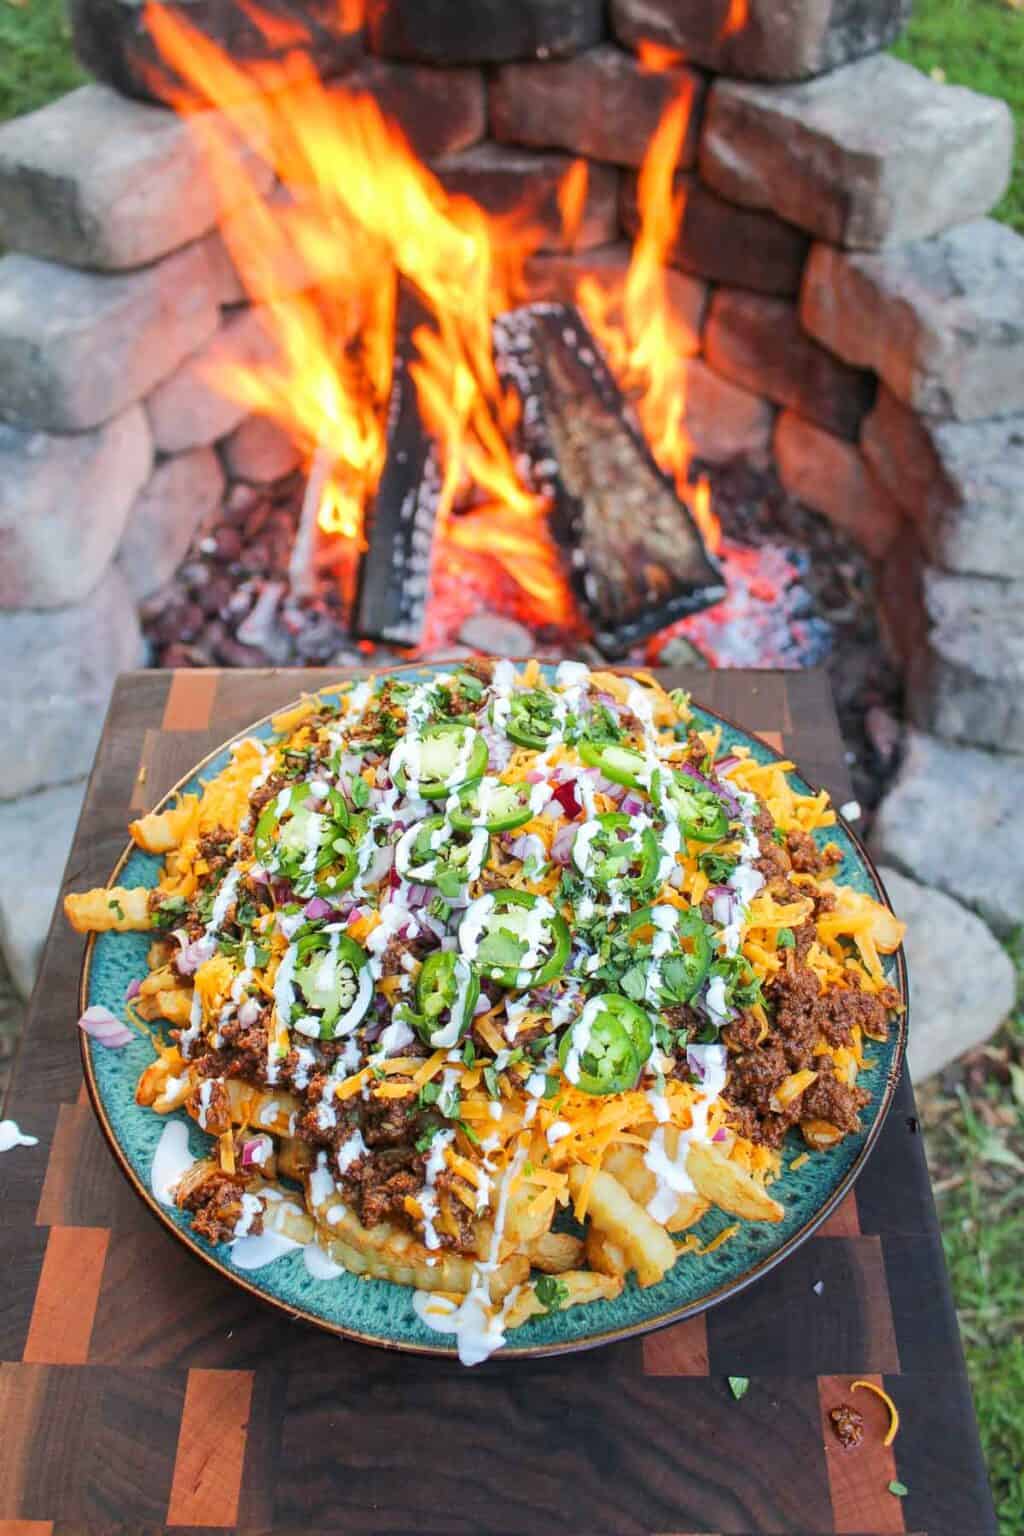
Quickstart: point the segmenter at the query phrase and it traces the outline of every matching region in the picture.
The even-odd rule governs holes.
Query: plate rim
[[[896,985],[904,1005],[898,1020],[895,1044],[878,1109],[855,1160],[821,1207],[778,1248],[743,1273],[700,1297],[653,1318],[624,1324],[582,1338],[544,1344],[502,1346],[487,1363],[573,1354],[653,1333],[696,1316],[740,1294],[790,1256],[818,1230],[852,1189],[881,1136],[905,1067],[911,1001],[904,944],[895,953]],[[79,1048],[89,1100],[117,1166],[152,1216],[183,1245],[188,1253],[223,1278],[293,1320],[301,1320],[333,1336],[401,1354],[458,1360],[457,1346],[387,1339],[292,1305],[262,1289],[197,1244],[191,1231],[176,1224],[133,1168],[116,1135],[101,1097],[92,1062],[92,1041],[83,1029],[79,1031]],[[195,763],[145,814],[154,814],[231,745],[307,698],[328,691],[330,683],[281,705],[232,733]],[[838,808],[833,806],[839,825],[850,840],[882,899],[891,906],[886,888],[872,855]],[[746,726],[703,704],[690,693],[691,702],[705,714],[754,741],[777,762],[792,761]],[[405,671],[423,671],[458,664],[451,662],[403,663],[387,668],[354,669],[341,682]],[[79,1017],[86,1010],[96,932],[88,934],[81,964],[78,993]],[[112,885],[137,847],[129,839],[108,876],[105,889]],[[630,676],[648,669],[610,665],[601,669]],[[813,792],[821,790],[796,764],[794,770]],[[518,666],[532,658],[508,658]]]

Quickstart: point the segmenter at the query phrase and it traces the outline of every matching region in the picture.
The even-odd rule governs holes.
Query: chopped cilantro
[[[352,776],[349,786],[349,794],[353,804],[358,809],[365,808],[369,802],[369,787],[364,779],[357,774]]]
[[[488,1093],[491,1098],[496,1099],[499,1097],[499,1090],[497,1073],[493,1064],[490,1063],[483,1067],[483,1080]]]
[[[684,719],[689,719],[691,704],[691,695],[687,690],[680,688],[669,691],[669,697],[677,714]]]
[[[544,1308],[546,1312],[550,1313],[561,1309],[569,1299],[569,1289],[566,1283],[555,1275],[542,1275],[535,1282],[534,1289],[537,1299]]]
[[[784,846],[785,842],[785,835],[780,827],[776,826],[772,828],[772,837],[775,843],[780,846]]]
[[[108,908],[114,912],[118,920],[123,921],[125,916],[123,908],[119,900],[115,898],[108,901]]]
[[[424,1152],[428,1150],[442,1129],[441,1124],[437,1123],[428,1127],[426,1131],[415,1141],[415,1149],[419,1152]]]
[[[700,870],[706,875],[712,884],[725,884],[736,869],[738,860],[712,851],[698,855],[697,863]]]
[[[792,929],[784,927],[776,931],[776,948],[786,949],[795,947],[795,937]]]
[[[548,1074],[545,1078],[544,1097],[545,1100],[555,1098],[560,1092],[560,1084],[558,1078]]]
[[[440,922],[446,922],[451,914],[451,908],[448,902],[442,896],[437,896],[429,903],[428,912]]]
[[[728,1383],[734,1399],[739,1400],[745,1395],[749,1387],[749,1378],[742,1376],[728,1376]]]
[[[473,1145],[480,1145],[480,1139],[475,1130],[463,1119],[459,1119],[457,1123],[459,1128],[462,1132],[470,1141]]]
[[[462,1052],[462,1061],[468,1068],[474,1064],[476,1055],[475,1046],[472,1038],[467,1037]]]
[[[898,1498],[903,1498],[907,1496],[909,1492],[907,1485],[898,1480],[893,1480],[888,1483],[888,1491]]]
[[[435,1082],[427,1082],[420,1088],[418,1096],[418,1107],[428,1107],[436,1104],[440,1095],[440,1085]]]

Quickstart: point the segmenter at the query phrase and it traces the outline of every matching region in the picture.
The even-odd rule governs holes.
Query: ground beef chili
[[[829,1069],[831,1058],[820,1057],[821,1069],[817,1078],[804,1093],[801,1114],[802,1118],[823,1120],[835,1126],[846,1135],[860,1130],[859,1110],[869,1102],[871,1096],[869,1091],[838,1081]]]
[[[845,1449],[853,1449],[860,1445],[864,1436],[864,1423],[863,1416],[848,1404],[842,1403],[830,1411],[829,1415],[836,1438]]]
[[[291,780],[282,773],[275,773],[270,776],[265,783],[251,794],[249,802],[253,816],[258,817],[269,803],[286,787],[290,784]]]
[[[236,1226],[242,1214],[242,1181],[240,1177],[228,1175],[212,1168],[205,1176],[195,1181],[181,1200],[182,1207],[194,1214],[193,1230],[215,1244],[231,1241],[236,1235]],[[259,1235],[263,1229],[263,1213],[254,1213],[248,1235]]]

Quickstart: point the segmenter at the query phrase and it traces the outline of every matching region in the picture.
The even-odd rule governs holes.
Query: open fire
[[[584,397],[560,449],[547,431],[556,484],[537,471],[537,396],[503,368],[496,333],[531,298],[526,266],[545,236],[528,198],[509,215],[491,216],[470,198],[448,193],[370,96],[321,82],[297,34],[284,60],[240,66],[179,16],[151,5],[146,24],[182,87],[164,88],[178,110],[191,117],[230,215],[221,226],[233,260],[271,329],[269,360],[216,365],[217,389],[283,425],[302,450],[309,480],[291,557],[292,588],[302,591],[312,570],[332,571],[356,630],[427,649],[452,639],[462,619],[481,605],[569,636],[594,635],[610,655],[729,594],[725,608],[776,601],[782,588],[767,569],[752,581],[730,566],[706,480],[692,477],[693,451],[685,430],[684,344],[667,283],[667,254],[679,235],[686,197],[672,182],[692,110],[691,88],[683,83],[650,141],[638,183],[639,227],[626,271],[581,278],[560,334],[573,334],[594,375],[604,373],[601,351],[622,396],[590,411],[590,443],[640,428],[642,453],[626,441],[627,484],[580,486],[579,462],[594,392],[579,366],[575,385]],[[557,190],[564,250],[571,253],[587,197],[588,165],[574,160]],[[606,491],[632,492],[630,569],[611,574]],[[239,137],[273,165],[277,185],[266,195],[250,175],[240,198]],[[389,583],[409,598],[389,630],[378,611]],[[651,44],[641,54],[644,68],[660,72],[679,58]],[[246,9],[278,44],[280,21]],[[541,370],[554,393],[550,324]],[[607,454],[582,477],[607,482]],[[636,523],[661,524],[646,548]],[[603,570],[591,569],[597,543],[605,544]],[[406,559],[393,554],[405,520]],[[646,592],[650,613],[639,617],[637,591]],[[388,538],[387,550],[369,550],[377,534]],[[725,555],[725,582],[714,557]],[[587,597],[601,589],[605,607]],[[736,25],[733,5],[722,25]]]

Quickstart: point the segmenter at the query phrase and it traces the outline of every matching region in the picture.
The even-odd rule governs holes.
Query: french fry
[[[144,1107],[150,1107],[160,1114],[168,1113],[183,1103],[191,1091],[192,1084],[189,1070],[176,1048],[165,1052],[147,1067],[140,1078],[136,1090],[136,1102]]]
[[[842,1138],[842,1132],[835,1126],[828,1121],[817,1119],[809,1119],[800,1122],[800,1128],[806,1143],[814,1150],[825,1150],[837,1144]]]
[[[309,1143],[294,1138],[284,1137],[277,1142],[276,1159],[278,1172],[286,1177],[301,1181],[312,1166],[314,1159],[313,1150]]]
[[[549,1274],[560,1274],[577,1268],[581,1262],[584,1245],[582,1240],[569,1234],[548,1231],[535,1238],[527,1247],[526,1252],[532,1267]]]
[[[624,1277],[630,1267],[624,1250],[590,1224],[587,1229],[584,1245],[587,1261],[592,1270],[610,1276]]]
[[[633,1146],[618,1145],[612,1147],[603,1162],[603,1168],[619,1181],[636,1202],[645,1207],[657,1192],[658,1183],[656,1175],[644,1163],[642,1150]],[[674,1233],[684,1230],[701,1219],[710,1205],[698,1193],[678,1193],[675,1209],[664,1224],[667,1231]],[[675,1158],[678,1151],[678,1128],[667,1125],[665,1132],[665,1146],[668,1156]]]
[[[150,813],[130,823],[129,832],[137,846],[150,853],[166,853],[178,848],[195,815],[198,799],[196,795],[185,795],[177,807],[158,813]]]
[[[642,1288],[659,1282],[675,1262],[677,1251],[666,1231],[634,1200],[617,1180],[604,1171],[598,1171],[593,1177],[590,1187],[589,1211],[593,1225],[606,1234],[624,1250]],[[569,1184],[574,1198],[578,1195],[589,1173],[587,1169],[578,1165],[569,1170]]]
[[[613,1299],[621,1293],[623,1279],[589,1271],[566,1271],[560,1275],[560,1283],[565,1287],[568,1294],[562,1299],[558,1310],[565,1310],[571,1307],[603,1299]],[[538,1299],[535,1283],[531,1283],[520,1291],[506,1313],[504,1319],[505,1327],[510,1329],[520,1326],[530,1318],[550,1310]]]
[[[65,915],[74,930],[81,933],[115,931],[119,932],[142,931],[150,929],[149,899],[150,893],[146,887],[128,888],[116,886],[97,888],[80,894],[70,893],[65,896],[63,904]]]
[[[748,1220],[778,1222],[784,1215],[783,1207],[769,1195],[762,1185],[715,1146],[704,1143],[693,1143],[688,1153],[687,1170],[699,1193],[712,1204],[726,1212]]]

